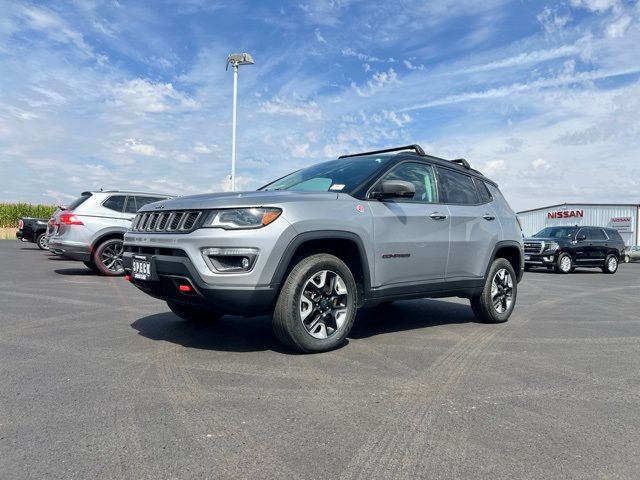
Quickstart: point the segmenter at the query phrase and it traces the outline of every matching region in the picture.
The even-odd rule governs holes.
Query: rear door
[[[411,182],[415,187],[416,192],[413,198],[399,198],[381,201],[371,201],[370,205],[373,216],[375,241],[375,263],[374,286],[389,286],[403,284],[417,284],[443,281],[448,256],[450,219],[447,207],[438,201],[434,167],[426,163],[409,161],[398,164],[382,177],[372,190],[379,190],[382,182],[388,180],[401,180]]]
[[[609,240],[604,231],[600,228],[589,228],[588,238],[589,242],[589,259],[595,264],[603,263],[606,256],[609,250]]]
[[[479,192],[476,186],[472,176],[449,168],[438,166],[439,193],[448,207],[451,216],[450,245],[446,275],[448,281],[483,278],[494,247],[502,237],[502,229],[492,204],[493,199],[486,191]]]

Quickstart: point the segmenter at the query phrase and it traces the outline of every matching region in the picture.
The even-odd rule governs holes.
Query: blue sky
[[[257,64],[241,68],[239,86],[238,180],[242,189],[253,189],[296,168],[351,152],[418,142],[430,153],[447,158],[466,157],[472,165],[497,181],[515,209],[567,201],[640,202],[640,2],[620,0],[514,1],[499,0],[385,1],[171,1],[128,2],[123,1],[3,2],[0,13],[0,200],[65,203],[85,189],[133,188],[183,194],[225,190],[229,182],[232,74],[224,70],[227,53],[249,51]]]

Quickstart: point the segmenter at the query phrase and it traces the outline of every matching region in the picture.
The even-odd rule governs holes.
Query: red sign
[[[584,210],[561,210],[559,211],[554,211],[548,212],[547,217],[549,219],[575,218],[584,218]]]

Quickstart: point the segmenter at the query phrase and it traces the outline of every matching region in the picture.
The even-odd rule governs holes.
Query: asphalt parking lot
[[[123,279],[98,277],[80,264],[50,256],[28,243],[3,240],[0,244],[0,468],[1,478],[382,478],[640,478],[640,264],[622,265],[616,276],[588,270],[565,276],[541,272],[525,273],[514,315],[506,325],[477,324],[466,301],[452,299],[410,301],[361,312],[347,345],[337,351],[315,355],[296,355],[282,348],[271,332],[269,318],[227,318],[204,328],[193,327],[169,313],[165,305],[142,294]]]

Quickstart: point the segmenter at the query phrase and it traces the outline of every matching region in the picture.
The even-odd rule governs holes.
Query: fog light
[[[259,252],[258,248],[240,247],[210,247],[202,249],[202,254],[204,259],[212,270],[219,273],[238,273],[250,271],[254,265]]]

